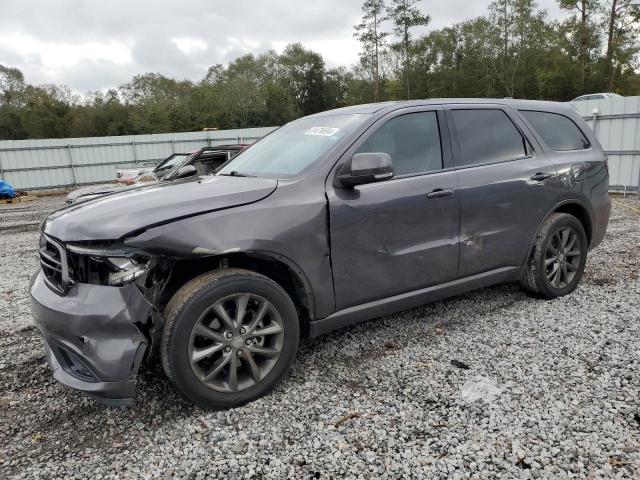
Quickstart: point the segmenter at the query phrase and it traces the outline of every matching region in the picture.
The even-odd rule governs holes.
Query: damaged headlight
[[[95,248],[98,246],[81,246],[77,245],[67,245],[70,272],[75,282],[100,285],[121,286],[141,279],[142,283],[152,264],[152,258],[143,252],[125,247],[109,245],[104,248]]]
[[[106,259],[109,265],[114,270],[108,274],[108,284],[112,286],[119,286],[130,283],[143,276],[148,270],[149,264],[148,260],[146,263],[137,261],[131,258],[110,257]]]

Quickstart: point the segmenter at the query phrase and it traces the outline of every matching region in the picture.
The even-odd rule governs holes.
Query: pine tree
[[[384,45],[385,39],[389,33],[381,31],[381,23],[387,19],[384,15],[385,7],[384,0],[365,0],[362,7],[363,15],[361,23],[355,26],[355,31],[354,36],[363,44],[363,65],[369,66],[374,80],[374,98],[377,103],[380,97],[379,93],[380,87],[380,52]]]
[[[412,44],[411,29],[418,26],[427,26],[431,19],[429,15],[425,15],[415,6],[421,0],[392,0],[391,5],[387,7],[387,14],[393,25],[393,31],[399,40],[393,47],[401,51],[403,58],[403,73],[407,99],[410,99],[410,84],[409,75],[412,57],[411,48]]]

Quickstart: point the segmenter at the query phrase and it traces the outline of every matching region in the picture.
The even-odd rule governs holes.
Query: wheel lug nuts
[[[225,336],[227,339],[231,339],[233,336],[234,335],[230,332],[226,332]]]
[[[227,353],[231,351],[231,347],[226,347],[225,349],[225,353],[226,351]]]
[[[252,341],[249,339],[247,339],[245,343],[247,344],[245,345],[251,345]]]
[[[241,328],[240,330],[240,334],[245,334],[246,332],[245,328]]]
[[[242,351],[240,350],[237,351],[237,356],[240,357],[242,357]]]

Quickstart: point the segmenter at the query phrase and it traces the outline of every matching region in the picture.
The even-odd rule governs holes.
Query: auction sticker
[[[312,135],[329,137],[332,136],[340,130],[339,128],[327,127],[313,127],[309,129],[303,134],[308,135]]]

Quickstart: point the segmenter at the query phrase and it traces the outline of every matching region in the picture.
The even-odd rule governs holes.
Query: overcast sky
[[[201,79],[210,65],[228,62],[245,53],[260,53],[272,48],[280,53],[287,43],[298,42],[322,54],[329,66],[352,65],[357,59],[360,44],[353,38],[353,25],[359,21],[361,13],[361,0],[178,0],[174,1],[154,0],[0,0],[0,64],[16,67],[23,71],[27,82],[36,84],[47,83],[66,84],[78,93],[118,86],[130,80],[134,74],[154,72],[177,78]],[[435,29],[485,13],[490,0],[423,0],[418,6],[432,17],[431,29]],[[555,0],[537,0],[554,17],[560,15]]]

